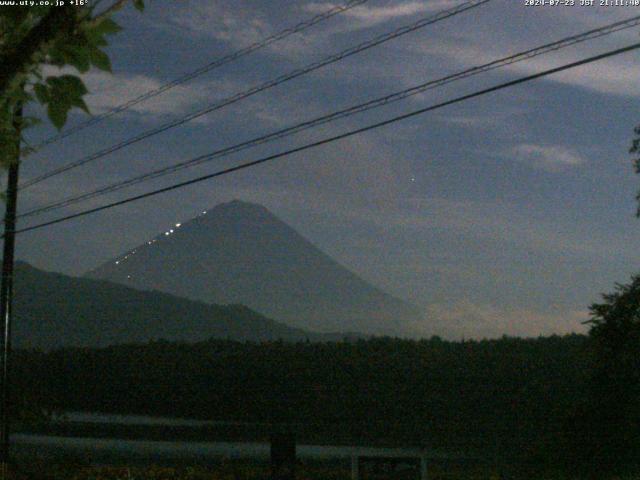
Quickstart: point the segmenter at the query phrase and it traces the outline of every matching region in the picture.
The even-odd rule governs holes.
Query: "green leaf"
[[[28,91],[23,88],[18,88],[15,92],[15,93],[10,95],[10,99],[11,97],[17,104],[19,103],[24,104],[28,103],[34,99],[33,95],[31,95]]]
[[[67,118],[67,113],[69,109],[69,106],[64,104],[61,102],[49,102],[47,112],[49,118],[55,127],[59,130],[61,130],[65,123]]]
[[[88,92],[85,85],[80,78],[72,75],[65,75],[57,77],[47,77],[46,82],[49,88],[48,106],[47,111],[49,117],[56,128],[61,129],[66,121],[69,110],[74,106],[82,109],[88,112],[88,108],[82,97]]]
[[[93,65],[99,69],[105,71],[112,72],[110,59],[106,53],[97,48],[93,48],[89,50],[89,57]]]
[[[66,61],[64,56],[62,52],[58,49],[53,49],[49,51],[47,62],[48,60],[48,63],[59,67],[63,67],[65,65]]]
[[[81,26],[81,33],[85,40],[84,43],[91,47],[99,47],[106,46],[107,42],[104,37],[107,35],[115,34],[121,30],[120,26],[110,18],[106,18],[95,23],[87,22]]]
[[[142,12],[143,11],[144,11],[145,6],[143,0],[133,0],[133,6],[138,10]]]
[[[49,92],[48,88],[44,85],[40,83],[38,83],[34,85],[34,91],[38,100],[41,104],[46,104],[49,100]]]
[[[65,45],[60,48],[60,51],[66,63],[67,63],[77,68],[79,72],[84,73],[88,71],[90,67],[90,53],[89,48],[85,45],[81,46],[73,45]]]
[[[105,40],[103,35],[94,31],[93,28],[87,28],[84,33],[86,40],[86,44],[96,47],[103,47],[108,45],[108,42]]]
[[[90,111],[84,100],[85,99],[79,98],[73,100],[72,105],[83,110],[84,111],[88,114],[90,114]]]
[[[16,24],[18,24],[24,20],[27,17],[29,9],[25,8],[5,8],[0,12],[0,16],[10,20]]]
[[[110,18],[105,18],[93,27],[92,31],[96,34],[100,36],[109,35],[117,33],[123,29],[114,21]]]
[[[49,85],[51,90],[51,97],[53,100],[60,99],[68,99],[68,100],[80,97],[89,92],[81,79],[73,75],[63,75],[56,77],[47,77],[46,81]]]

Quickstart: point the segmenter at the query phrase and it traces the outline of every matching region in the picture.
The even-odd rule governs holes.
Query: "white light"
[[[207,211],[203,211],[202,213],[203,215],[207,213]]]
[[[181,223],[178,223],[174,226],[176,227],[180,227],[181,225]]]
[[[119,264],[119,261],[116,261],[115,264]]]
[[[170,233],[174,233],[174,230],[172,229],[169,230]]]
[[[171,234],[169,232],[165,232],[166,237],[167,236]]]

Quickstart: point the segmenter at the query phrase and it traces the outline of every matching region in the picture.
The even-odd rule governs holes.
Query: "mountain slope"
[[[19,347],[30,347],[48,349],[64,345],[79,346],[104,346],[118,343],[139,342],[161,339],[185,341],[201,341],[212,337],[239,340],[322,340],[330,337],[306,332],[269,319],[241,305],[212,305],[180,298],[160,292],[146,292],[105,281],[71,277],[60,274],[41,271],[21,262],[16,265],[14,312],[14,343]]]
[[[160,235],[120,257],[104,264],[87,274],[91,278],[105,279],[140,289],[157,290],[211,303],[241,303],[266,315],[299,327],[320,331],[356,331],[367,333],[398,335],[403,333],[407,322],[415,321],[420,316],[416,308],[375,288],[325,254],[262,206],[233,200],[217,207]]]

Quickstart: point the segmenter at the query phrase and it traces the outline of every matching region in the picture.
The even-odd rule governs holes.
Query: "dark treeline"
[[[321,434],[326,442],[371,442],[401,445],[422,445],[434,448],[459,448],[507,458],[529,459],[539,467],[550,462],[579,435],[574,422],[586,398],[593,363],[588,336],[571,335],[532,339],[505,338],[497,340],[450,342],[435,338],[417,341],[383,338],[335,343],[246,343],[218,340],[189,344],[163,341],[94,349],[63,349],[47,353],[20,350],[15,356],[17,395],[51,409],[183,417],[227,421],[292,424],[301,439]]]

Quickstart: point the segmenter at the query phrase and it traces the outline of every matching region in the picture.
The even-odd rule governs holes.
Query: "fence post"
[[[295,480],[296,458],[296,447],[294,434],[289,432],[284,433],[273,433],[271,437],[271,444],[270,448],[271,458],[271,480]]]
[[[351,479],[354,480],[359,480],[359,459],[357,454],[353,452],[351,459]]]

